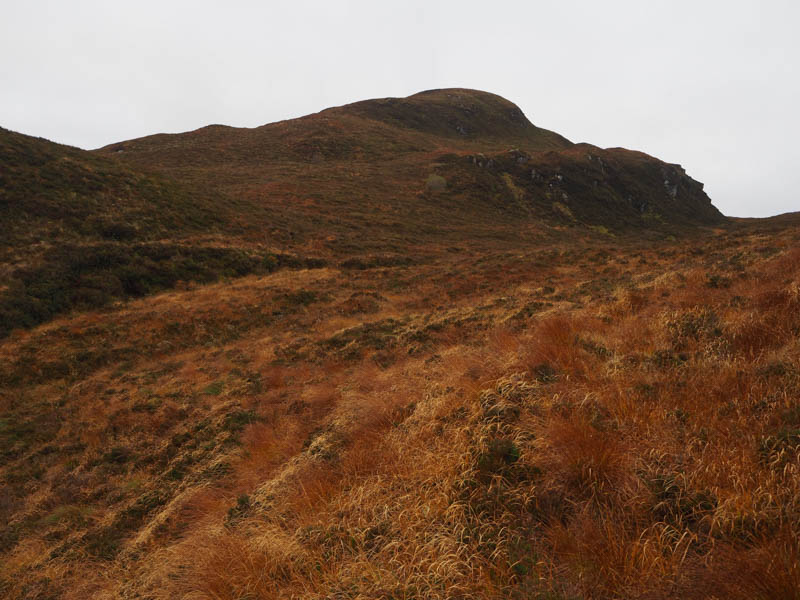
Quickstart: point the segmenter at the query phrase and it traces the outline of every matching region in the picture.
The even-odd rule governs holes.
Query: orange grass
[[[345,350],[337,347],[338,306],[357,285],[397,294],[398,281],[385,274],[297,276],[296,286],[336,298],[306,307],[218,347],[200,337],[184,346],[151,307],[166,300],[157,298],[127,308],[118,325],[183,347],[172,366],[141,359],[94,370],[76,381],[18,388],[27,401],[4,394],[1,406],[35,423],[40,435],[29,447],[15,440],[3,472],[10,498],[0,505],[19,538],[1,555],[0,590],[10,598],[80,595],[228,600],[284,598],[643,598],[798,598],[798,538],[800,534],[800,375],[799,254],[794,248],[767,258],[755,251],[764,241],[741,232],[738,244],[715,256],[714,241],[693,243],[702,253],[679,247],[640,249],[637,262],[620,249],[606,260],[623,259],[638,275],[623,284],[594,276],[597,266],[579,257],[548,273],[549,305],[521,312],[544,287],[537,269],[509,269],[524,281],[508,280],[480,266],[447,289],[456,300],[438,309],[425,300],[435,292],[429,281],[448,282],[453,264],[424,265],[394,315],[374,330],[349,322]],[[255,307],[268,279],[202,292],[203,302]],[[734,253],[746,256],[744,271],[710,279]],[[70,330],[52,336],[64,353],[74,352]],[[272,347],[297,341],[296,353],[277,360]],[[292,276],[283,274],[274,295],[292,287]],[[53,361],[56,350],[42,347],[38,360]],[[190,309],[174,319],[209,319]],[[7,340],[9,354],[28,334]]]

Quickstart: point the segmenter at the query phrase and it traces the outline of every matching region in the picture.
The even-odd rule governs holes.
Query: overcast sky
[[[212,123],[252,127],[367,98],[408,95],[428,88],[467,87],[494,92],[518,104],[534,124],[557,131],[574,141],[636,149],[684,166],[690,176],[703,182],[714,203],[728,216],[764,216],[800,210],[800,2],[775,0],[521,1],[302,1],[105,0],[87,1],[0,0],[0,126],[88,149],[152,133],[187,131]]]

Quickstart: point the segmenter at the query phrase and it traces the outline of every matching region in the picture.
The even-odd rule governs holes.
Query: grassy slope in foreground
[[[798,585],[798,480],[800,284],[797,222],[769,231],[758,221],[679,243],[575,242],[516,251],[445,253],[430,263],[356,270],[326,269],[287,271],[147,297],[106,312],[86,312],[15,336],[0,343],[0,474],[4,491],[0,505],[0,589],[6,597],[235,598],[401,597],[708,598],[794,598]]]

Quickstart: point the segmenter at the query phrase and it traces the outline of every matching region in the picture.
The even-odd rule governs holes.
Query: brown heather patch
[[[797,598],[800,507],[800,370],[797,232],[791,226],[766,235],[738,224],[703,240],[597,248],[576,243],[551,250],[523,247],[513,254],[500,250],[469,259],[443,249],[435,260],[410,266],[292,270],[164,293],[100,311],[77,314],[7,338],[0,347],[0,441],[3,494],[0,513],[0,590],[8,598],[453,598]],[[341,308],[358,290],[384,298],[375,311],[343,315]]]

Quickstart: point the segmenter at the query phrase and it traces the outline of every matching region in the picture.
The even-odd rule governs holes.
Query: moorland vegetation
[[[800,575],[800,216],[748,220],[723,217],[683,169],[637,152],[576,144],[531,124],[516,106],[497,96],[469,90],[437,90],[402,99],[372,100],[254,129],[213,126],[185,134],[151,136],[87,152],[0,130],[0,214],[4,227],[0,271],[0,595],[11,598],[180,598],[230,600],[282,598],[798,599]]]

